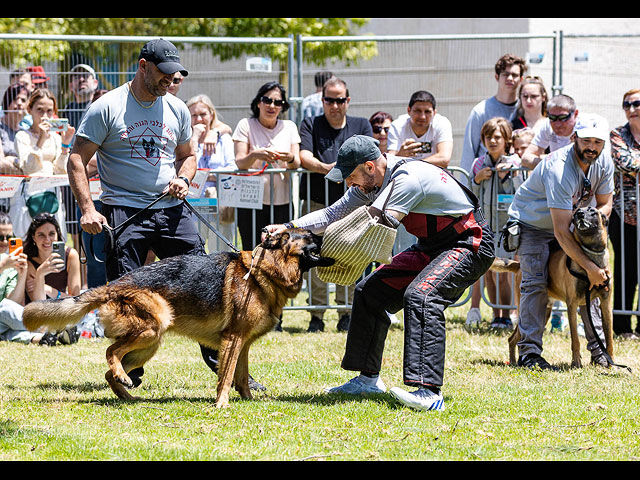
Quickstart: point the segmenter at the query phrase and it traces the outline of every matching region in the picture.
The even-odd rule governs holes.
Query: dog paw
[[[115,376],[115,380],[119,383],[128,388],[134,388],[135,386],[131,379],[126,375],[117,375],[119,376]]]

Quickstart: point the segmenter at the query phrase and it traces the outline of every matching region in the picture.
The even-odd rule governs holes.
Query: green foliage
[[[365,25],[368,20],[363,18],[77,18],[2,18],[0,22],[0,33],[45,34],[86,35],[218,37],[287,37],[291,35],[322,36],[335,36],[354,35],[357,30]],[[0,52],[2,61],[9,65],[41,64],[43,59],[58,61],[63,59],[69,52],[69,44],[62,42],[21,40],[17,42],[0,42]],[[328,61],[343,60],[351,64],[360,59],[367,59],[377,54],[375,42],[330,42],[326,43],[310,43],[305,45],[305,60],[320,65]],[[221,44],[199,44],[199,48],[208,48],[223,61],[246,55],[265,55],[285,66],[288,60],[286,44],[231,43]],[[132,57],[122,59],[123,65],[136,58]]]

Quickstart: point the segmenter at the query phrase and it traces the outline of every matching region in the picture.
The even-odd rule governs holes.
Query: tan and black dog
[[[248,382],[248,354],[250,345],[258,338],[272,330],[278,321],[286,302],[300,293],[304,272],[315,266],[331,266],[333,259],[320,256],[321,239],[307,230],[291,229],[270,237],[252,252],[229,253],[220,252],[202,256],[186,255],[169,258],[138,269],[105,286],[94,288],[74,297],[30,303],[24,309],[23,320],[28,329],[35,330],[43,326],[56,330],[78,323],[85,314],[97,308],[107,337],[115,340],[106,353],[109,369],[104,377],[113,391],[120,399],[134,399],[125,388],[134,386],[127,372],[145,364],[156,352],[165,333],[170,331],[193,339],[199,343],[219,351],[219,363],[216,407],[228,407],[230,389],[233,384],[243,398],[251,398]]]
[[[586,272],[572,259],[567,266],[567,255],[560,249],[551,252],[548,261],[548,297],[566,302],[571,337],[572,367],[581,367],[580,343],[577,328],[577,308],[586,303],[586,293],[590,283],[584,279]],[[607,226],[608,218],[593,207],[576,209],[572,218],[573,235],[585,254],[601,268],[609,265],[609,260]],[[602,312],[602,325],[605,336],[607,353],[613,359],[612,297],[609,285],[609,290],[599,288],[591,290],[591,299],[599,298]],[[515,304],[519,306],[521,275],[519,262],[497,258],[490,270],[501,272],[511,272],[515,274],[514,283],[516,300]],[[521,337],[517,325],[509,339],[509,357],[511,365],[516,365],[517,360],[516,353],[517,344]],[[551,310],[549,303],[545,325],[549,318]],[[579,273],[584,278],[577,278],[570,271]]]

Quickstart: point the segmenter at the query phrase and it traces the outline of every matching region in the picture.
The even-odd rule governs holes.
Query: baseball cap
[[[97,78],[95,70],[90,66],[86,64],[76,64],[71,70],[71,72],[76,72],[79,70],[83,70],[89,73],[95,78]]]
[[[337,160],[335,166],[325,176],[326,179],[338,183],[344,181],[353,171],[357,166],[368,161],[372,161],[376,160],[381,156],[381,152],[379,148],[379,141],[371,137],[364,135],[354,135],[346,140],[339,149]]]
[[[574,127],[574,131],[579,138],[597,138],[605,141],[609,140],[610,136],[607,121],[603,118],[596,115],[580,114]]]
[[[27,67],[27,71],[31,74],[32,82],[33,84],[37,84],[44,83],[51,79],[47,76],[43,67],[41,66],[31,66]]]
[[[139,59],[143,58],[152,62],[157,66],[160,71],[166,74],[173,74],[179,71],[184,77],[188,76],[188,72],[180,63],[179,53],[174,44],[164,39],[160,38],[149,41],[145,44],[140,52]]]

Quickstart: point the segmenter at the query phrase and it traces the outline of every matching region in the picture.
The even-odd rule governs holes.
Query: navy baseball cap
[[[382,155],[379,146],[379,141],[370,136],[362,135],[354,135],[345,141],[340,148],[335,166],[325,176],[326,179],[338,183],[343,182],[353,171],[357,166],[368,161],[375,161]]]
[[[139,59],[143,58],[154,63],[160,71],[166,74],[173,74],[179,71],[184,77],[188,76],[188,71],[181,65],[178,51],[174,44],[169,41],[159,38],[148,42],[144,45],[139,55]]]

